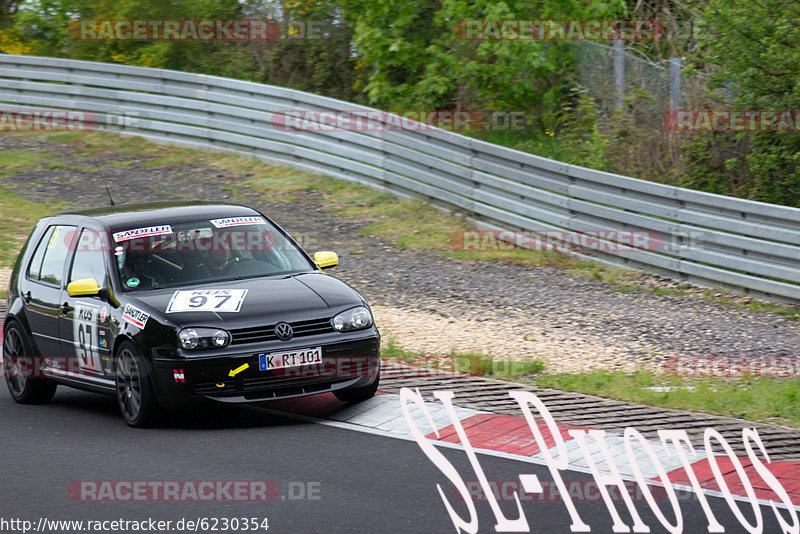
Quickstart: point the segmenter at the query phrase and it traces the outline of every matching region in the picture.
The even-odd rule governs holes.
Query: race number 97
[[[202,295],[192,296],[189,300],[189,307],[195,309],[200,309],[208,304],[209,297]],[[218,309],[223,308],[226,303],[232,297],[228,293],[223,295],[215,295],[211,298],[216,298],[217,302],[212,304],[212,309]]]
[[[73,342],[78,363],[81,369],[99,372],[101,368],[98,347],[98,331],[97,327],[98,311],[97,307],[80,304],[76,304],[73,325]]]
[[[166,313],[181,312],[200,311],[223,312],[237,312],[240,310],[248,291],[247,289],[209,289],[207,290],[186,290],[176,291],[173,295],[166,309]]]

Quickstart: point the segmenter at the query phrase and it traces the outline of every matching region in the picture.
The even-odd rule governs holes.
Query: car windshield
[[[192,284],[311,271],[315,268],[298,248],[262,216],[204,220],[187,223],[134,228],[113,233],[114,252],[119,279],[124,290],[131,291],[183,286]]]

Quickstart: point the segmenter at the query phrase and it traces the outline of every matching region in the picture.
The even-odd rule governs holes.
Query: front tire
[[[148,366],[136,347],[131,343],[126,341],[121,344],[117,353],[115,377],[116,387],[116,397],[121,414],[129,426],[140,428],[152,426],[156,423],[160,410],[149,377]]]
[[[361,387],[338,389],[333,392],[337,399],[347,402],[362,402],[374,396],[378,388],[380,380],[380,370],[374,380],[371,384]]]
[[[11,396],[19,404],[39,404],[48,402],[53,398],[58,384],[45,378],[33,377],[37,372],[32,349],[28,337],[20,325],[14,321],[7,325],[4,335],[3,352],[3,363],[6,382]]]

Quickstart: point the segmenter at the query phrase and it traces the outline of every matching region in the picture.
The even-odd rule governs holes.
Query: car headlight
[[[373,323],[373,319],[369,311],[366,307],[360,306],[345,311],[338,314],[332,319],[333,327],[338,331],[349,331],[362,329],[370,327]]]
[[[178,335],[180,346],[184,349],[192,350],[193,349],[201,349],[222,348],[228,345],[231,339],[230,334],[224,330],[212,328],[205,328],[192,327],[181,329]]]

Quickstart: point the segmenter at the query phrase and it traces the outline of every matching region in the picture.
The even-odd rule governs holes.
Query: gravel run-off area
[[[573,372],[594,369],[682,369],[691,372],[696,362],[734,361],[759,363],[753,368],[778,369],[782,375],[797,373],[800,324],[775,314],[747,310],[684,296],[661,295],[646,291],[606,293],[614,286],[551,268],[450,260],[430,250],[398,250],[391,242],[358,233],[368,221],[331,214],[325,195],[316,191],[299,193],[293,202],[265,202],[247,187],[240,187],[235,195],[225,186],[240,184],[249,178],[188,162],[158,167],[144,167],[147,158],[108,154],[98,157],[117,203],[140,201],[195,199],[242,203],[257,208],[300,239],[308,251],[333,249],[340,254],[340,266],[330,272],[358,289],[372,305],[385,342],[391,339],[400,347],[436,356],[448,354],[452,350],[481,352],[512,360],[543,359],[549,372]],[[0,186],[34,201],[62,200],[68,208],[105,206],[109,201],[99,173],[90,171],[94,162],[75,154],[75,144],[59,144],[40,137],[0,134],[0,150],[50,151],[63,155],[64,168],[31,172],[0,174]],[[647,284],[674,287],[676,282],[650,275]],[[6,287],[7,270],[0,272],[0,287]]]

